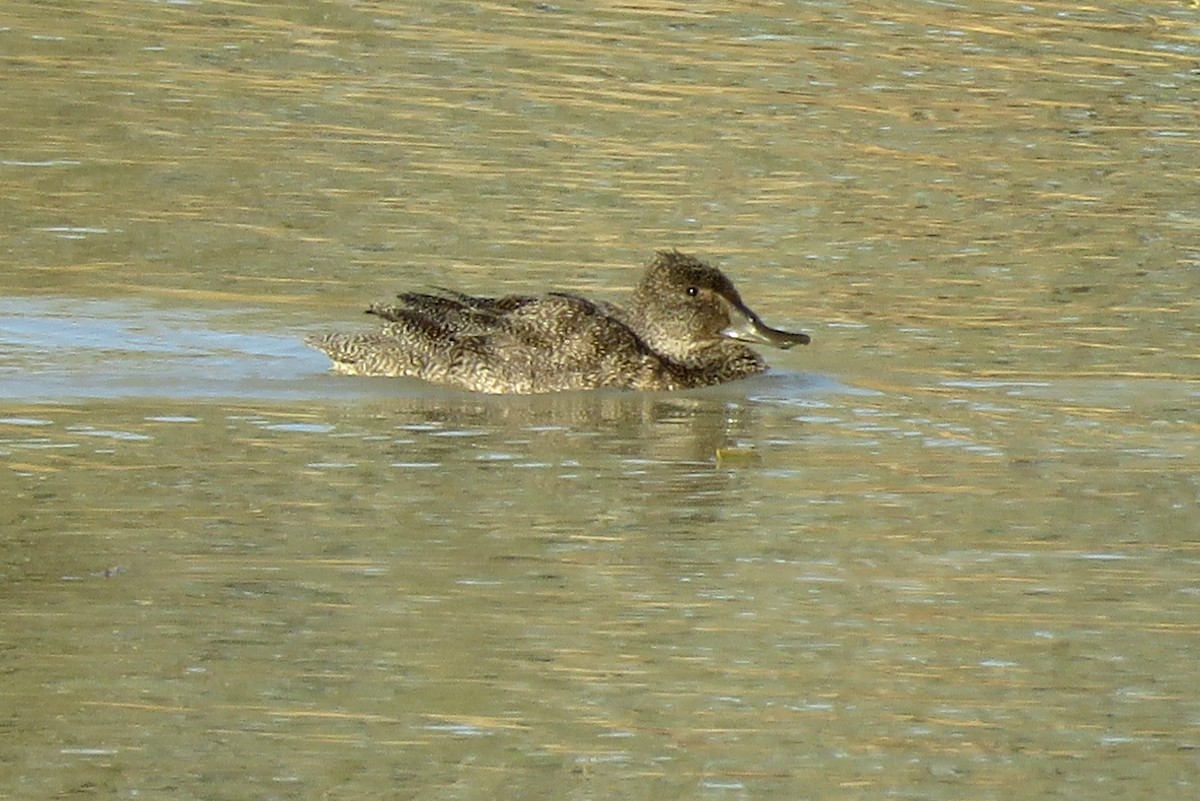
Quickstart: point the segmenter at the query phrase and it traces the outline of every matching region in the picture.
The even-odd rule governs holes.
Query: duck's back
[[[410,376],[488,393],[527,393],[608,387],[644,389],[663,388],[664,364],[631,329],[617,308],[570,294],[484,298],[443,291],[438,295],[410,293],[399,296],[400,305],[373,306],[369,311],[388,321],[379,332],[325,335],[309,341],[330,356],[340,372],[361,375]]]

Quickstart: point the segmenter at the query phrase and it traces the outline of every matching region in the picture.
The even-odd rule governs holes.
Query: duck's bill
[[[735,307],[731,312],[731,322],[722,332],[725,336],[742,341],[766,345],[786,349],[798,344],[808,344],[812,340],[808,334],[785,331],[769,327],[750,310],[744,307]]]

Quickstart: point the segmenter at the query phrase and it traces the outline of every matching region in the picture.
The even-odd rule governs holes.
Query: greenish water
[[[1200,642],[1200,256],[1196,109],[1200,24],[1187,3],[1109,7],[997,3],[592,5],[111,3],[71,7],[13,2],[2,13],[0,326],[0,798],[1194,798],[1200,771],[1195,655]],[[593,394],[485,399],[402,381],[337,378],[299,341],[309,331],[356,326],[366,302],[429,283],[485,293],[558,287],[620,300],[654,248],[675,246],[717,261],[768,322],[814,333],[809,349],[767,354],[775,370],[751,381],[676,395]]]

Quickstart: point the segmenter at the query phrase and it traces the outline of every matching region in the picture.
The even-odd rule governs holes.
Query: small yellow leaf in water
[[[761,455],[751,447],[734,447],[716,448],[716,464],[720,467],[741,467],[761,463]]]

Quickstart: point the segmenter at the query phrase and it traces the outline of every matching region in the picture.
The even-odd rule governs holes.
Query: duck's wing
[[[523,308],[512,315],[513,320],[532,321],[534,330],[547,331],[551,326],[537,324],[543,316],[557,321],[552,334],[558,340],[574,339],[580,341],[578,345],[586,347],[595,342],[610,349],[617,347],[627,351],[649,351],[648,346],[636,332],[625,309],[608,302],[593,300],[573,293],[555,292],[538,299],[540,307]]]
[[[399,304],[374,303],[365,311],[393,323],[410,323],[419,318],[439,328],[462,335],[481,335],[503,328],[505,316],[537,300],[534,296],[507,296],[495,298],[473,296],[450,290],[438,289],[436,293],[409,292],[398,295]]]
[[[503,334],[486,338],[479,344],[495,363],[504,365],[508,373],[528,375],[531,384],[545,390],[638,386],[659,369],[661,361],[610,305],[567,293],[553,293],[541,297],[506,316]]]
[[[538,301],[540,297],[532,295],[507,295],[498,297],[476,296],[440,287],[435,287],[436,294],[428,293],[403,293],[398,296],[403,302],[411,306],[434,301],[441,301],[477,311],[498,314],[506,314]]]

